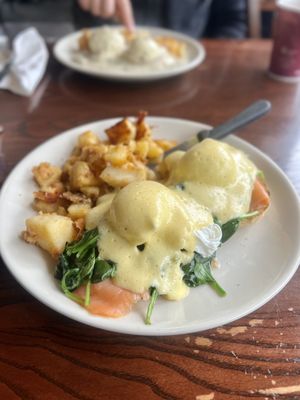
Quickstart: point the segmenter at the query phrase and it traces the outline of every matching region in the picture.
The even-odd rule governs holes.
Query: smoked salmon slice
[[[254,184],[252,194],[250,207],[250,211],[261,211],[261,212],[265,210],[269,207],[270,203],[270,196],[264,183],[262,182],[257,178]]]
[[[123,316],[129,313],[136,302],[141,299],[140,295],[114,285],[110,279],[107,280],[91,285],[90,304],[85,307],[90,313],[102,316],[115,318]],[[85,286],[80,286],[74,293],[78,296],[84,299],[86,290]]]

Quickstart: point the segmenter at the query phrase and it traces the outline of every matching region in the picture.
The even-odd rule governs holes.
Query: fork
[[[194,145],[200,142],[206,138],[220,139],[230,134],[240,128],[245,126],[261,117],[267,113],[271,108],[271,103],[267,100],[258,100],[242,111],[230,119],[219,125],[211,129],[201,131],[189,140],[182,143],[172,148],[164,153],[164,157],[175,151],[180,150],[187,150]]]
[[[258,119],[267,113],[271,108],[271,103],[267,100],[258,100],[236,115],[230,119],[219,125],[211,129],[206,129],[202,130],[190,139],[181,143],[178,145],[164,152],[163,158],[174,152],[179,150],[186,151],[193,146],[198,143],[207,138],[221,139],[227,136],[238,129],[245,126],[254,121]],[[150,163],[146,166],[154,171],[157,167],[157,163]]]

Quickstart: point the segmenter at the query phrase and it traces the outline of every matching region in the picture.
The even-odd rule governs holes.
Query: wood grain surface
[[[102,331],[73,322],[42,305],[18,285],[1,260],[0,268],[0,400],[28,399],[41,400],[75,399],[86,400],[102,399],[117,400],[122,399],[221,400],[255,398],[260,399],[300,399],[300,275],[299,271],[281,293],[254,313],[229,325],[196,334],[168,337],[136,337]],[[0,154],[0,171],[6,175],[20,159],[40,143],[66,129],[98,119],[135,114],[141,108],[156,116],[170,116],[217,124],[234,114],[256,99],[265,98],[270,99],[274,107],[269,115],[240,132],[239,136],[254,144],[275,160],[286,173],[300,194],[300,85],[283,84],[270,79],[266,74],[272,44],[268,41],[206,41],[207,59],[201,66],[184,76],[174,79],[152,83],[132,85],[107,82],[80,75],[61,66],[52,59],[46,75],[38,89],[30,99],[0,91],[0,124],[2,128]]]

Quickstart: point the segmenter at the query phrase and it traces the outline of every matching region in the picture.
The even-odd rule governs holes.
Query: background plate
[[[165,29],[149,27],[136,27],[137,30],[149,31],[151,35],[158,36],[162,35],[172,37],[185,43],[187,50],[187,61],[182,64],[163,71],[154,71],[137,73],[129,69],[126,71],[112,71],[108,70],[104,72],[97,70],[97,68],[90,66],[84,66],[74,60],[73,55],[78,48],[78,38],[82,33],[81,31],[70,34],[60,39],[55,45],[53,51],[57,60],[68,67],[79,72],[101,78],[119,81],[134,82],[142,82],[168,78],[182,74],[187,72],[199,65],[205,59],[205,50],[202,44],[190,37],[189,36]]]
[[[128,316],[118,319],[110,319],[92,316],[81,307],[64,296],[53,276],[54,262],[41,250],[20,240],[20,233],[24,228],[24,220],[34,214],[31,208],[32,192],[37,189],[32,179],[31,168],[44,160],[56,164],[62,164],[74,145],[78,134],[90,129],[103,136],[103,131],[119,120],[113,119],[96,122],[75,128],[53,138],[38,147],[24,158],[11,173],[3,186],[0,199],[0,250],[7,267],[23,287],[40,301],[60,313],[86,324],[111,331],[142,335],[165,335],[189,333],[216,327],[233,321],[253,311],[268,301],[282,289],[295,273],[300,259],[299,239],[300,235],[300,210],[297,195],[284,173],[266,156],[253,146],[234,136],[228,137],[226,141],[247,153],[257,166],[264,171],[272,197],[272,204],[265,218],[257,223],[240,229],[235,236],[217,252],[222,267],[214,272],[215,277],[229,294],[224,298],[220,298],[207,286],[192,289],[189,296],[182,301],[176,302],[159,300],[154,309],[151,326],[144,325],[143,319],[148,304],[140,302]],[[150,117],[146,120],[153,126],[154,137],[182,141],[208,126],[198,123],[184,120]]]

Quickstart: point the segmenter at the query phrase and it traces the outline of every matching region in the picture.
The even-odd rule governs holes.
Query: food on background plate
[[[270,204],[270,197],[262,174],[244,153],[223,142],[206,139],[186,152],[175,152],[162,160],[163,152],[175,145],[174,141],[152,140],[152,130],[145,120],[145,113],[140,113],[135,121],[126,118],[105,131],[109,140],[102,141],[92,132],[86,132],[79,136],[73,152],[62,168],[44,162],[33,168],[34,177],[41,189],[34,194],[34,208],[40,213],[26,221],[26,230],[23,234],[24,240],[38,245],[50,253],[57,261],[55,274],[65,295],[88,309],[91,313],[103,316],[116,317],[126,315],[137,301],[150,300],[145,320],[149,325],[154,305],[159,295],[170,300],[180,300],[187,296],[190,288],[208,283],[218,295],[223,296],[227,293],[214,279],[212,271],[217,264],[217,249],[235,233],[242,221],[250,221],[263,214]],[[147,167],[148,163],[157,162],[156,174]]]
[[[82,64],[93,66],[99,70],[107,68],[120,71],[131,70],[136,72],[168,69],[179,65],[186,61],[187,57],[184,43],[174,38],[166,36],[154,36],[145,30],[138,30],[134,33],[125,31],[120,28],[116,27],[103,26],[92,30],[85,30],[81,35],[78,42],[79,48],[74,54],[74,60]]]

